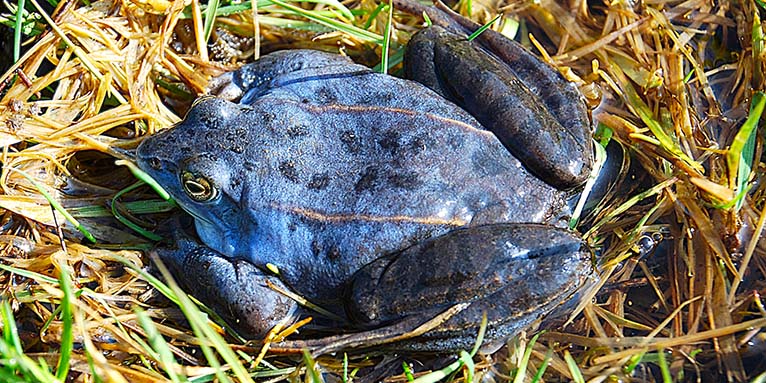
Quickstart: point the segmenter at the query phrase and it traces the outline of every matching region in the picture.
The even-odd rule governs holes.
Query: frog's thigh
[[[226,322],[243,335],[261,338],[275,325],[292,314],[296,307],[295,302],[272,289],[268,284],[287,290],[278,278],[266,274],[248,262],[229,260],[219,253],[204,246],[187,242],[179,244],[180,249],[157,248],[155,252],[179,282],[185,286],[186,290],[222,317]]]
[[[429,339],[456,336],[468,332],[476,333],[484,311],[496,328],[489,328],[491,338],[512,336],[520,326],[509,322],[526,324],[552,310],[581,286],[592,273],[591,254],[579,237],[567,230],[545,225],[501,223],[471,227],[457,230],[406,249],[368,264],[354,276],[347,309],[352,319],[371,327],[415,316],[423,316],[422,321],[428,321],[434,312],[440,312],[463,302],[471,304],[444,324],[442,331],[438,328],[423,337]],[[431,346],[440,347],[437,342]]]

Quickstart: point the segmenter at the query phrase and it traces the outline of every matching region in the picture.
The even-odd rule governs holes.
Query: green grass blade
[[[747,119],[736,135],[726,155],[726,160],[729,173],[730,185],[735,184],[738,192],[747,188],[747,184],[751,173],[752,172],[756,133],[759,121],[766,105],[766,95],[762,92],[756,92],[753,97],[749,114]],[[741,207],[744,198],[742,198],[735,204],[737,211]]]
[[[544,358],[537,372],[533,378],[531,382],[534,383],[541,381],[546,370],[552,358],[553,354],[553,349],[549,348],[546,353]]]
[[[564,350],[564,358],[569,371],[572,376],[573,381],[576,383],[585,383],[585,380],[579,367],[577,363],[572,356],[568,350]]]
[[[362,28],[366,30],[370,28],[372,23],[380,12],[386,7],[388,6],[387,4],[383,3],[381,3],[370,13],[365,23]]]
[[[163,238],[149,231],[144,229],[131,221],[117,210],[117,200],[123,195],[145,184],[143,181],[139,181],[117,192],[112,199],[111,204],[111,210],[113,217],[126,226],[144,237],[153,241],[158,241]]]
[[[388,64],[390,43],[391,35],[392,31],[391,31],[393,19],[393,6],[389,4],[388,9],[388,13],[387,20],[384,31],[381,60],[380,67],[380,73],[387,74],[389,66]]]
[[[23,23],[23,16],[25,4],[25,0],[18,0],[15,18],[14,35],[14,42],[13,61],[14,63],[18,61],[20,57],[21,51],[21,38]]]
[[[465,363],[463,353],[469,358],[472,358],[479,350],[485,335],[488,322],[486,313],[484,313],[475,344],[470,353],[461,352],[461,357],[456,361],[441,369],[422,376],[412,381],[414,383],[435,383],[449,376],[461,368],[462,368]],[[470,364],[473,364],[472,359]]]
[[[54,209],[63,215],[66,220],[82,233],[84,237],[92,243],[98,243],[90,232],[75,219],[72,215],[39,184],[29,175],[25,172],[18,169],[7,168],[20,174],[30,182],[36,189],[48,202]]]
[[[169,193],[162,188],[157,181],[156,181],[150,176],[139,168],[133,162],[124,160],[116,160],[114,165],[122,166],[126,166],[136,178],[144,182],[150,186],[162,199],[167,201],[172,200],[172,198]]]
[[[216,372],[216,377],[222,382],[231,382],[214,353],[213,348],[228,365],[234,375],[240,382],[247,383],[254,383],[247,371],[235,354],[222,337],[208,325],[207,318],[175,282],[166,267],[154,256],[153,261],[164,278],[168,282],[167,284],[179,301],[179,306],[186,317],[194,333],[201,340],[199,345],[209,364]]]
[[[178,375],[173,367],[178,365],[166,341],[161,335],[147,313],[139,307],[135,307],[135,312],[141,326],[146,332],[146,337],[149,341],[153,349],[156,353],[159,361],[170,378],[173,382],[178,383],[186,381],[186,377]]]
[[[671,375],[669,367],[663,349],[659,349],[657,352],[657,363],[660,368],[661,373],[664,383],[671,383],[674,381]]]
[[[312,357],[307,349],[303,349],[303,359],[306,366],[307,374],[310,379],[310,383],[324,383],[319,372],[316,367],[316,363],[313,357]]]
[[[645,103],[619,66],[612,61],[611,67],[615,76],[619,82],[624,95],[625,102],[631,107],[636,114],[654,135],[659,146],[675,156],[684,163],[695,170],[701,173],[704,171],[702,165],[683,152],[681,148],[666,131],[662,125],[654,116],[652,109]]]
[[[274,4],[278,5],[283,8],[293,11],[302,16],[308,19],[336,30],[347,33],[361,40],[371,42],[380,45],[383,43],[383,37],[374,33],[346,23],[314,13],[284,2],[277,0],[272,0]]]
[[[218,8],[219,4],[219,0],[209,0],[207,7],[205,11],[205,19],[203,25],[204,37],[204,41],[208,43],[215,21],[216,15]]]
[[[415,380],[414,375],[412,370],[407,362],[403,361],[402,364],[403,371],[406,378],[408,382],[411,382]]]
[[[483,25],[475,31],[470,35],[469,35],[467,39],[468,41],[472,41],[487,29],[491,27],[491,25],[495,23],[501,16],[503,15],[499,14],[497,16],[487,23]]]
[[[513,383],[523,383],[526,376],[526,372],[534,345],[539,337],[543,332],[539,332],[531,338],[527,345],[526,345],[524,353],[520,362],[517,368],[517,372],[515,377]]]
[[[15,320],[9,303],[7,299],[2,299],[0,303],[0,317],[2,320],[3,342],[0,343],[0,347],[3,355],[8,359],[7,366],[14,371],[11,371],[15,379],[19,375],[23,377],[25,382],[38,382],[57,383],[62,382],[54,376],[43,362],[36,362],[24,354]]]
[[[11,273],[40,282],[47,283],[52,285],[56,285],[60,282],[56,279],[35,272],[6,265],[0,263],[0,270],[4,270]]]
[[[62,381],[66,380],[69,372],[71,355],[73,348],[73,321],[72,302],[74,295],[72,289],[71,280],[66,265],[60,265],[59,285],[63,293],[63,296],[60,303],[61,311],[62,326],[61,345],[60,343],[59,358],[56,370],[56,377]]]

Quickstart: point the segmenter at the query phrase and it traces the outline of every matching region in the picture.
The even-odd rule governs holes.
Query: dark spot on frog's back
[[[324,87],[318,90],[317,93],[316,100],[321,103],[327,104],[331,104],[337,102],[337,98],[334,93],[334,91],[328,88]]]
[[[413,190],[418,188],[422,183],[417,172],[413,171],[401,171],[388,176],[388,180],[393,186],[404,189],[409,190]]]
[[[330,176],[326,173],[315,173],[311,178],[311,179],[307,185],[309,189],[317,190],[321,190],[328,186],[330,182]]]
[[[383,133],[383,137],[379,141],[379,145],[384,149],[389,151],[393,154],[395,154],[399,148],[400,133],[395,130],[389,130]]]
[[[309,133],[309,129],[306,125],[300,124],[296,124],[298,125],[293,125],[289,126],[286,130],[286,133],[288,137],[293,138],[307,136]]]
[[[225,119],[223,117],[220,113],[195,113],[194,117],[198,120],[197,121],[210,130],[217,130],[223,127]]]
[[[293,182],[299,182],[298,172],[294,162],[289,160],[281,163],[278,168],[280,172],[284,177]]]
[[[378,179],[378,168],[373,166],[367,166],[362,172],[358,180],[355,185],[355,191],[359,193],[366,190],[372,190],[376,186]]]
[[[345,130],[340,133],[340,139],[349,153],[358,153],[360,150],[360,140],[358,136],[354,131],[350,130]]]

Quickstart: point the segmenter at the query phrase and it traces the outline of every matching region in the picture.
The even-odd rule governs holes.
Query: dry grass
[[[549,60],[580,85],[593,108],[593,116],[631,155],[624,182],[584,226],[589,242],[600,249],[603,287],[568,327],[544,333],[532,347],[521,336],[507,350],[477,363],[477,369],[503,381],[504,374],[517,374],[527,349],[531,352],[525,379],[531,379],[546,359],[550,361],[543,380],[636,381],[670,380],[739,381],[752,379],[766,370],[766,314],[759,296],[765,292],[766,259],[760,238],[764,223],[763,134],[756,136],[752,172],[740,158],[748,137],[746,121],[754,92],[764,89],[761,7],[750,1],[736,3],[701,1],[589,2],[573,0],[566,7],[554,1],[472,4],[473,17],[483,23],[499,10],[522,21]],[[176,307],[154,293],[141,270],[149,262],[140,251],[151,243],[112,219],[111,207],[151,229],[152,216],[136,219],[133,214],[169,208],[148,193],[112,200],[116,192],[134,181],[111,161],[123,157],[119,148],[133,149],[143,136],[173,125],[210,78],[254,57],[250,36],[261,34],[261,52],[288,47],[340,48],[363,63],[376,64],[387,11],[368,19],[379,4],[366,0],[345,2],[356,13],[352,20],[327,5],[299,4],[317,16],[310,21],[274,1],[261,1],[255,26],[250,11],[220,17],[210,47],[203,40],[205,19],[196,0],[187,8],[182,1],[61,1],[45,31],[34,38],[27,53],[3,77],[0,104],[2,263],[0,282],[3,300],[10,303],[25,353],[55,366],[70,334],[74,340],[69,381],[166,381],[178,375],[212,377],[215,370],[200,354],[197,344]],[[304,379],[305,363],[299,358],[269,355],[255,372],[258,349],[236,346],[243,364],[260,379],[283,378]],[[63,204],[100,243],[91,246],[71,224],[64,225],[64,247],[55,228],[65,217],[54,215],[41,190]],[[404,43],[415,28],[413,19],[397,14],[393,42]],[[323,17],[364,28],[370,32],[341,33],[317,22]],[[6,348],[0,358],[4,374],[27,371],[10,362],[12,356]],[[350,367],[362,367],[381,361],[379,356],[353,355]],[[325,370],[342,371],[341,359],[322,358],[316,362]],[[58,315],[71,297],[72,325]],[[69,275],[76,294],[63,294],[69,283],[62,271]],[[9,343],[10,316],[2,323]],[[151,331],[165,335],[165,347]],[[400,374],[391,381],[407,380]]]

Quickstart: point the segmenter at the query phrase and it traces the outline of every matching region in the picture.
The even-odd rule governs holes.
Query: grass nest
[[[627,153],[618,172],[620,181],[608,192],[595,212],[581,222],[580,232],[599,251],[600,289],[585,300],[568,325],[516,336],[499,354],[463,358],[463,363],[421,355],[395,357],[378,352],[360,352],[313,359],[304,355],[274,355],[266,347],[247,345],[207,318],[171,281],[166,285],[146,271],[156,217],[174,207],[144,187],[137,187],[126,167],[114,164],[145,137],[177,123],[210,78],[276,49],[307,47],[343,53],[366,65],[378,65],[386,43],[388,64],[395,72],[402,46],[421,25],[418,19],[394,11],[391,20],[386,5],[370,0],[291,2],[280,0],[246,2],[139,0],[64,0],[47,4],[21,0],[0,16],[7,69],[0,79],[0,142],[2,146],[0,181],[0,289],[3,338],[0,342],[0,381],[50,382],[267,381],[332,379],[406,381],[412,378],[501,381],[766,381],[766,314],[760,297],[765,291],[766,255],[761,237],[766,215],[761,113],[764,107],[764,4],[759,1],[726,2],[694,0],[646,2],[614,1],[460,1],[455,8],[481,23],[503,15],[492,27],[514,36],[575,82],[590,103],[599,141],[616,143]],[[11,60],[21,44],[27,52]]]

